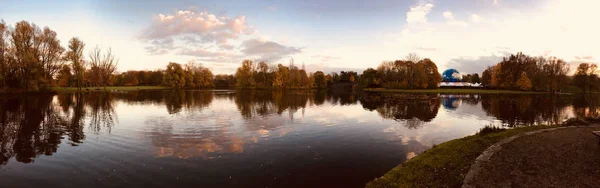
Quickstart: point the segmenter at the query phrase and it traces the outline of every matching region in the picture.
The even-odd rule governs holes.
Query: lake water
[[[561,122],[571,116],[597,116],[598,99],[561,95],[453,95],[427,94],[377,94],[342,92],[282,92],[214,90],[210,91],[156,91],[106,92],[71,94],[0,96],[0,186],[5,187],[28,187],[39,186],[62,187],[171,187],[182,186],[205,187],[362,187],[369,181],[382,175],[400,163],[417,155],[436,144],[473,134],[486,125],[492,124],[510,127]]]

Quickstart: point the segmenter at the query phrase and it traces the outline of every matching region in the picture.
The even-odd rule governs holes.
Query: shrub
[[[482,136],[485,135],[492,133],[505,131],[507,129],[500,127],[502,126],[497,126],[493,125],[489,124],[491,125],[487,125],[481,129],[480,130],[477,134]]]

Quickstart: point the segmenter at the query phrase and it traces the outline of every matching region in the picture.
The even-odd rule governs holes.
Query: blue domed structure
[[[442,81],[445,82],[460,82],[461,79],[460,74],[456,69],[452,69],[452,68],[444,71],[441,76],[442,76]]]

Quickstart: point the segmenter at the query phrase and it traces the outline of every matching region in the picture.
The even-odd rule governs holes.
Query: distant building
[[[439,87],[483,87],[480,83],[476,83],[462,82],[460,72],[455,69],[451,68],[446,70],[442,73],[442,81],[439,85]]]
[[[482,83],[478,83],[460,82],[441,82],[439,86],[440,87],[478,87],[484,87],[480,84]]]
[[[461,81],[461,77],[460,72],[459,73],[456,69],[452,69],[452,68],[444,71],[441,76],[442,76],[442,81],[445,82],[459,82]]]

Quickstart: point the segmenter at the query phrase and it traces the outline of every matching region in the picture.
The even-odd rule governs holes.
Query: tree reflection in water
[[[543,95],[462,95],[361,93],[328,91],[261,91],[257,90],[245,91],[169,91],[137,91],[117,93],[103,92],[79,93],[62,93],[55,96],[45,95],[8,96],[0,98],[0,164],[5,165],[12,158],[24,163],[31,163],[38,155],[51,155],[57,151],[59,144],[64,141],[74,146],[83,144],[87,134],[109,133],[118,123],[116,102],[128,105],[163,105],[171,116],[164,118],[159,117],[148,119],[146,123],[154,127],[150,134],[158,155],[183,157],[206,156],[210,153],[235,153],[244,152],[244,144],[257,142],[265,135],[274,134],[285,135],[291,130],[284,127],[287,121],[294,121],[300,111],[303,116],[307,108],[329,108],[337,110],[334,106],[349,106],[359,104],[366,110],[377,112],[382,118],[394,120],[411,129],[418,129],[438,116],[440,106],[447,110],[443,113],[466,113],[461,110],[461,105],[469,105],[470,113],[475,110],[495,119],[510,127],[557,123],[572,115],[579,117],[600,117],[600,97],[595,95],[575,96]],[[249,132],[238,132],[232,131],[240,128],[229,119],[233,114],[211,114],[213,110],[206,110],[218,100],[218,105],[230,103],[235,110],[230,112],[241,115],[244,122],[241,129]],[[193,122],[205,121],[207,117],[214,118],[212,127],[203,127]],[[180,130],[177,124],[188,126]]]
[[[408,129],[416,129],[422,126],[424,122],[429,122],[436,117],[440,106],[440,97],[436,94],[370,94],[361,96],[360,101],[364,109],[371,111],[376,110],[382,118],[391,119],[404,123]]]
[[[10,158],[14,157],[19,162],[28,163],[33,162],[34,158],[40,155],[51,155],[57,151],[58,147],[62,140],[64,135],[68,136],[71,145],[75,146],[83,142],[85,137],[83,129],[85,117],[89,117],[90,121],[90,126],[94,131],[98,131],[102,128],[110,129],[114,124],[114,120],[116,116],[109,93],[78,93],[76,94],[62,94],[56,97],[57,104],[53,103],[54,96],[50,95],[29,95],[16,97],[4,97],[0,99],[0,164],[6,164]]]

